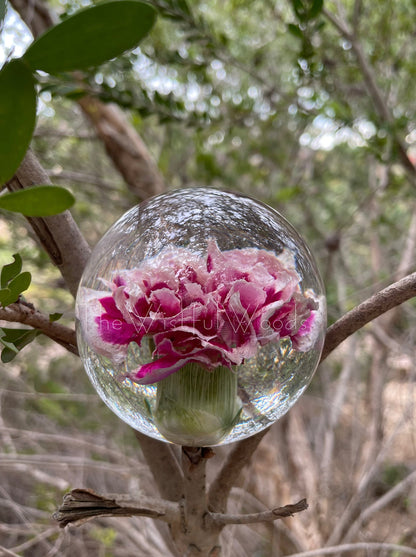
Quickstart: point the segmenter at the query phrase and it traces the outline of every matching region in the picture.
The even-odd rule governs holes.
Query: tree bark
[[[60,214],[49,217],[31,217],[27,218],[37,237],[54,264],[58,267],[70,292],[75,296],[82,273],[90,255],[90,248],[68,210]],[[7,184],[9,191],[16,191],[39,184],[51,184],[48,176],[30,149],[26,155],[15,175]]]
[[[105,104],[98,99],[90,96],[85,96],[76,101],[93,126],[97,135],[104,144],[106,152],[122,176],[132,192],[141,200],[163,192],[165,188],[163,180],[155,164],[144,143],[118,106],[111,104]]]

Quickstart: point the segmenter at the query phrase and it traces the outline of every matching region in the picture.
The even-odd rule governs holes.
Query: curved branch
[[[6,308],[0,308],[0,320],[11,322],[16,322],[28,325],[42,332],[42,333],[63,346],[72,353],[78,355],[76,335],[74,330],[59,323],[50,321],[49,316],[37,310],[32,306],[19,302],[8,305]]]
[[[391,309],[416,296],[416,272],[415,272],[392,284],[369,298],[344,315],[328,328],[323,351],[321,357],[321,362],[342,342],[348,337],[373,320]]]

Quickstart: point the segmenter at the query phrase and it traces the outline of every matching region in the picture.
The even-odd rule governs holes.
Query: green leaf
[[[0,329],[2,336],[0,337],[0,341],[9,343],[13,345],[30,332],[34,331],[34,329],[26,328],[22,329],[18,328],[7,328],[5,327]]]
[[[1,360],[3,363],[7,363],[13,360],[17,353],[41,334],[41,331],[34,329],[20,329],[2,328],[0,331],[0,341],[5,347],[1,354]]]
[[[0,305],[1,303],[2,307],[5,307],[11,303],[13,303],[13,300],[11,296],[11,291],[7,288],[5,288],[0,290]]]
[[[8,284],[8,289],[11,291],[12,295],[16,297],[16,301],[20,294],[29,288],[31,281],[31,273],[26,271],[21,273]]]
[[[14,359],[18,353],[18,351],[13,349],[6,346],[2,351],[1,354],[1,361],[4,363],[8,363]]]
[[[313,0],[312,5],[309,11],[308,15],[309,19],[313,19],[317,17],[321,12],[323,8],[323,0]]]
[[[82,10],[50,29],[31,44],[23,57],[33,70],[40,70],[53,74],[68,71],[83,69],[101,64],[136,46],[150,30],[154,24],[156,16],[155,10],[150,6],[137,0],[114,0],[108,2],[104,2]]]
[[[0,196],[0,209],[5,209],[9,211],[22,213],[24,215],[30,217],[44,217],[54,215],[62,212],[71,207],[75,201],[74,196],[66,189],[58,186],[44,185],[39,185]]]
[[[15,59],[6,64],[0,72],[0,184],[4,183],[11,178],[19,166],[29,146],[35,125],[36,115],[36,94],[33,75],[29,67],[23,61]]]
[[[0,285],[2,289],[6,288],[8,283],[20,273],[22,268],[22,259],[19,253],[13,255],[14,262],[6,265],[2,268],[0,281]]]
[[[0,0],[0,30],[1,32],[3,22],[6,14],[7,8],[7,0]]]
[[[298,25],[293,24],[289,23],[291,24],[288,24],[287,28],[290,33],[296,37],[302,39],[304,38],[303,32],[302,31]]]
[[[12,337],[11,333],[7,334],[5,340],[8,342],[13,343],[17,350],[20,350],[35,339],[38,335],[42,334],[40,330],[34,329],[9,329],[9,331],[17,332]]]
[[[49,315],[49,321],[52,322],[58,321],[61,317],[62,317],[63,313],[58,313],[58,312]]]
[[[7,287],[0,290],[0,302],[3,307],[5,307],[17,301],[21,293],[26,290],[30,286],[31,278],[31,274],[28,272],[23,272],[16,277],[9,283]]]

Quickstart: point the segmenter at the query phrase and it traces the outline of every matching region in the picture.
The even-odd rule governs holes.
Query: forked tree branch
[[[173,530],[183,528],[180,504],[152,497],[144,496],[134,500],[130,495],[100,495],[88,489],[74,489],[68,493],[64,495],[63,502],[59,509],[54,513],[53,517],[62,529],[69,524],[76,525],[81,525],[93,519],[100,517],[124,517],[139,516],[162,520],[170,524]],[[199,537],[194,545],[203,544],[205,536],[213,529],[215,536],[225,525],[263,523],[289,517],[308,508],[305,498],[294,504],[290,504],[267,511],[242,515],[225,514],[205,512],[204,519],[198,525]],[[189,523],[186,521],[185,535],[189,536]]]

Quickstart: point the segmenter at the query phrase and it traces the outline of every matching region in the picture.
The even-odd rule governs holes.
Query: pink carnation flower
[[[300,278],[295,269],[293,257],[285,252],[278,256],[269,251],[252,248],[221,251],[214,240],[209,240],[206,257],[202,257],[187,249],[173,247],[165,248],[156,256],[142,262],[138,268],[119,272],[112,282],[103,281],[112,293],[84,289],[82,302],[85,307],[81,319],[87,341],[96,352],[110,358],[117,364],[122,363],[126,356],[128,346],[132,341],[140,345],[144,337],[151,337],[154,345],[153,360],[139,367],[130,374],[132,380],[141,384],[153,384],[193,361],[210,370],[222,365],[230,367],[242,364],[245,360],[255,356],[260,346],[289,337],[294,348],[301,351],[308,351],[317,339],[318,303],[311,293],[302,293],[299,286]]]

